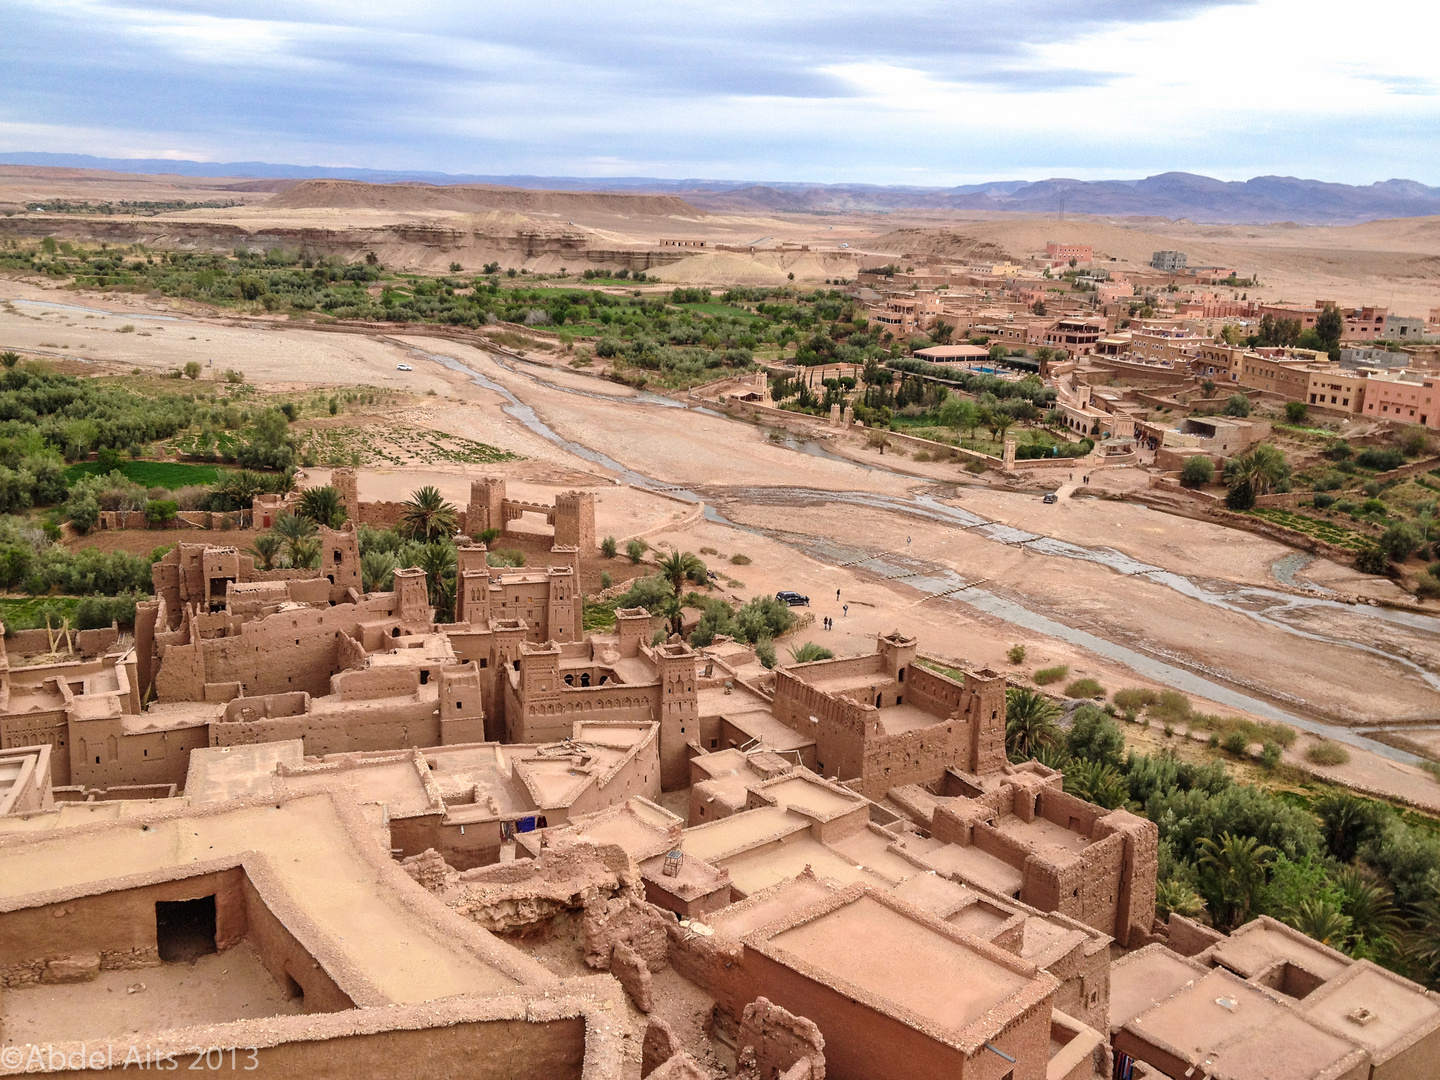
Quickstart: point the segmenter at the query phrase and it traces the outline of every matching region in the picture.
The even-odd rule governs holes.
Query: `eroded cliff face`
[[[251,225],[218,221],[33,214],[0,219],[0,237],[33,241],[47,237],[81,243],[140,244],[160,250],[231,252],[237,247],[261,251],[274,247],[298,248],[315,257],[333,256],[355,262],[372,253],[388,268],[444,270],[456,260],[472,271],[493,260],[509,266],[560,258],[571,269],[593,265],[642,271],[686,259],[687,252],[593,246],[590,235],[560,227],[517,227],[512,223],[465,227],[421,221],[327,227],[270,223]]]

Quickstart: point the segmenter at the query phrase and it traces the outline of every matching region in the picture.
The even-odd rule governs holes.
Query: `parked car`
[[[790,606],[809,606],[810,601],[809,597],[793,591],[783,590],[776,593],[776,598]]]
[[[1045,504],[1054,504],[1058,502],[1058,497],[1055,492],[1045,493],[1042,502]]]
[[[413,371],[413,367],[406,363],[399,363],[397,366],[397,370],[402,371]]]

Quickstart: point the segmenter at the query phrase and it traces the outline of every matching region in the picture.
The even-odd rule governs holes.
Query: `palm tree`
[[[1204,911],[1205,905],[1204,901],[1194,890],[1188,882],[1174,878],[1158,880],[1156,888],[1156,907],[1158,916],[1166,917],[1172,912],[1188,918],[1196,918]]]
[[[1013,762],[1031,759],[1042,747],[1053,744],[1059,734],[1055,722],[1060,710],[1037,689],[1013,688],[1007,691],[1006,718],[1006,738],[1007,754]]]
[[[281,513],[277,518],[273,527],[273,533],[281,538],[288,547],[293,547],[295,542],[314,537],[318,531],[315,522],[305,517],[289,513]]]
[[[1426,980],[1432,988],[1440,987],[1440,882],[1431,882],[1429,896],[1414,905],[1410,922],[1405,951],[1407,958],[1425,973]]]
[[[453,536],[458,529],[458,515],[455,507],[447,502],[436,487],[428,485],[415,491],[405,506],[399,531],[406,537],[424,541]]]
[[[1260,443],[1245,453],[1231,458],[1226,464],[1224,474],[1227,484],[1232,487],[1244,485],[1257,497],[1268,493],[1290,476],[1290,469],[1281,451],[1270,443]]]
[[[1064,791],[1107,809],[1115,809],[1124,805],[1128,796],[1128,786],[1123,776],[1115,766],[1096,761],[1082,759],[1071,763],[1064,771]]]
[[[393,574],[399,565],[394,552],[372,550],[365,553],[361,559],[362,588],[367,592],[380,592],[391,591],[393,587]]]
[[[1207,877],[1210,888],[1209,907],[1215,915],[1217,928],[1229,929],[1248,921],[1256,893],[1266,880],[1267,866],[1276,851],[1251,836],[1237,836],[1225,831],[1218,842],[1206,836],[1197,844],[1202,853],[1199,862]]]
[[[1296,929],[1322,943],[1337,949],[1342,948],[1351,931],[1351,920],[1325,899],[1304,899],[1298,904],[1286,921]]]
[[[801,664],[833,658],[833,652],[824,646],[814,642],[807,642],[803,645],[793,646],[789,650],[794,664]]]
[[[660,573],[668,579],[676,596],[680,596],[686,579],[697,573],[703,574],[705,570],[704,563],[692,553],[675,551],[659,562]]]
[[[305,490],[301,496],[299,514],[317,524],[336,529],[346,520],[347,514],[339,493],[334,487],[329,485]]]
[[[1343,894],[1341,912],[1349,921],[1350,948],[1346,950],[1356,954],[1387,955],[1394,949],[1403,925],[1388,890],[1368,877],[1359,867],[1348,866],[1336,873],[1333,878]]]
[[[265,571],[274,570],[283,545],[282,539],[273,533],[264,533],[257,537],[251,547],[247,549],[247,553],[253,556],[257,561],[259,569]]]
[[[292,568],[307,569],[318,569],[321,561],[321,547],[319,541],[313,538],[306,537],[296,540],[289,545],[289,561]]]

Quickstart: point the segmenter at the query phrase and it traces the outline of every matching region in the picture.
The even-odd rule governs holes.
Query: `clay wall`
[[[417,693],[421,684],[421,669],[416,667],[384,665],[375,667],[341,671],[330,677],[330,695],[343,701],[361,701],[387,697],[409,697]]]
[[[87,787],[106,788],[121,785],[184,784],[191,750],[209,745],[209,726],[203,723],[160,730],[125,732],[122,717],[116,716],[105,720],[72,722],[70,733],[70,783]]]
[[[746,951],[736,939],[719,934],[710,937],[688,934],[677,925],[666,926],[670,936],[668,956],[671,967],[684,979],[698,987],[714,1000],[723,1025],[732,1031],[737,1029],[745,1006],[761,995],[744,963]]]
[[[938,718],[948,718],[954,716],[962,707],[964,688],[962,684],[938,673],[915,664],[909,664],[905,670],[904,698],[906,702],[934,715]]]
[[[907,784],[929,785],[940,778],[947,768],[964,766],[968,761],[968,725],[952,722],[946,722],[892,736],[873,737],[865,743],[860,792],[868,798],[879,801],[890,788]]]
[[[1168,918],[1167,924],[1168,936],[1165,944],[1170,950],[1187,957],[1194,956],[1224,939],[1225,935],[1214,929],[1172,912]]]
[[[334,1012],[355,1007],[354,1002],[274,914],[248,876],[237,871],[247,930],[246,936],[261,962],[279,986],[287,987],[287,976],[303,990],[305,1013]],[[220,898],[217,893],[217,945],[220,939],[219,924]]]
[[[0,717],[0,749],[6,750],[21,747],[48,744],[53,748],[50,757],[51,781],[56,786],[71,785],[71,763],[67,714],[62,707]]]
[[[5,648],[10,653],[18,655],[34,655],[50,652],[50,632],[43,628],[7,632],[5,639]],[[118,631],[111,627],[71,632],[71,638],[82,657],[87,659],[99,656],[111,648],[118,639]]]
[[[377,529],[388,529],[396,527],[404,518],[408,503],[403,502],[390,501],[360,502],[358,515],[352,515],[350,519]]]
[[[1110,811],[1053,787],[1046,786],[1040,789],[1040,813],[1046,820],[1064,827],[1088,839],[1095,835],[1095,823]]]
[[[495,1010],[500,1017],[422,1026],[426,1021],[412,1018],[407,1027],[381,1028],[391,1017],[373,1020],[359,1033],[343,1029],[326,1038],[296,1027],[291,1041],[277,1041],[272,1033],[261,1039],[243,1023],[211,1030],[217,1033],[233,1031],[241,1062],[249,1062],[248,1049],[258,1041],[256,1075],[282,1079],[364,1077],[368,1080],[413,1080],[418,1076],[481,1076],[491,1080],[590,1080],[618,1080],[619,1073],[606,1070],[586,1071],[586,1022],[583,1016],[527,1019],[522,1005],[519,1015],[499,1001]],[[195,1056],[177,1051],[175,1059],[185,1069]]]
[[[1044,1080],[1048,1058],[1051,999],[1047,997],[989,1041],[1017,1060],[1014,1065],[982,1048],[972,1057],[878,1010],[860,998],[810,978],[747,947],[743,964],[757,993],[792,1013],[812,1020],[825,1035],[826,1074],[832,1080],[867,1080],[871,1077],[902,1076],[910,1080],[1000,1080],[1008,1075],[1013,1080]]]
[[[517,720],[509,741],[527,743],[556,741],[569,737],[577,720],[593,720],[639,722],[654,722],[658,711],[658,686],[610,685],[603,687],[579,688],[564,688],[557,704],[542,704],[523,709],[517,700],[513,702]],[[507,719],[511,714],[507,703]]]
[[[1139,939],[1150,932],[1154,919],[1158,865],[1158,827],[1153,823],[1123,811],[1116,811],[1101,819],[1096,825],[1096,835],[1105,836],[1107,840],[1123,836],[1124,844],[1121,859],[1120,875],[1113,928],[1104,932],[1113,934],[1121,945],[1130,945],[1132,938]]]
[[[237,867],[187,878],[98,894],[0,914],[0,985],[9,987],[41,981],[47,961],[68,957],[98,955],[100,970],[126,969],[159,965],[155,902],[191,899],[213,894],[216,898],[216,944],[223,949],[247,936],[247,904],[242,889],[244,871]]]
[[[437,697],[431,692],[423,697],[389,698],[353,702],[342,708],[295,716],[217,723],[209,728],[209,746],[245,745],[300,739],[307,757],[334,753],[387,750],[406,747],[443,745]]]
[[[585,789],[569,808],[569,816],[573,817],[621,804],[633,796],[640,796],[657,803],[661,794],[661,770],[659,730],[655,727],[635,748],[634,752],[611,775],[598,777],[595,782]]]
[[[377,618],[381,612],[367,606],[349,604],[333,608],[288,611],[243,624],[238,635],[163,646],[160,666],[154,680],[160,701],[204,700],[204,684],[239,682],[241,696],[252,696],[301,691],[320,697],[330,693],[330,678],[340,667],[339,635],[359,636],[361,620]]]

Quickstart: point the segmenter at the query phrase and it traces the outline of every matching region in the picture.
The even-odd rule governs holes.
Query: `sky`
[[[1440,70],[1432,50],[1440,35],[1440,4],[1388,0],[959,0],[909,3],[602,0],[522,3],[341,0],[0,0],[0,150],[503,175],[699,178],[938,186],[1008,179],[1139,177],[1177,169],[1233,180],[1274,173],[1358,184],[1398,177],[1440,184]]]

